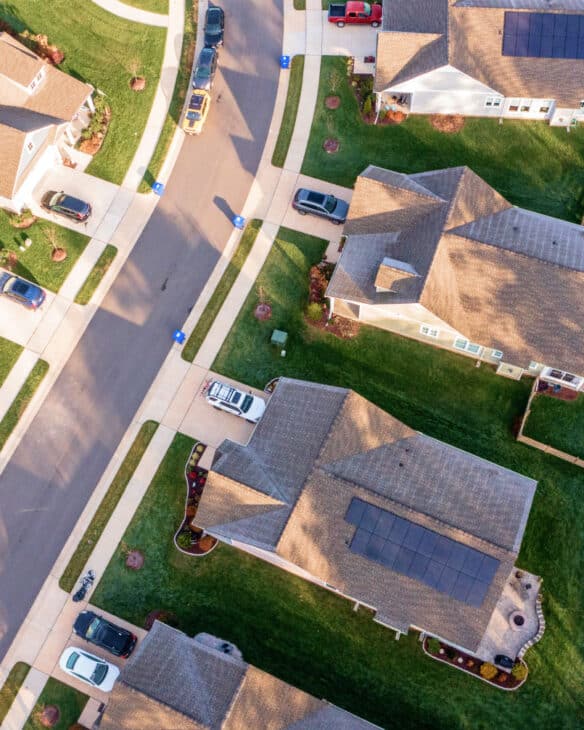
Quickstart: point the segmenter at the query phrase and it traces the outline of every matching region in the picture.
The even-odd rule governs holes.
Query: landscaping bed
[[[401,172],[412,173],[466,164],[513,204],[553,216],[580,223],[584,213],[584,125],[572,128],[570,135],[562,128],[550,127],[546,122],[509,120],[500,125],[497,119],[466,118],[464,125],[457,133],[446,133],[434,128],[429,117],[411,115],[400,124],[373,125],[364,123],[348,73],[351,68],[344,57],[323,57],[319,90],[311,132],[302,168],[302,173],[351,188],[357,176],[371,163]],[[337,138],[340,144],[338,153],[331,155],[321,148],[325,138]],[[330,94],[338,95],[342,101],[339,109],[327,110],[324,101]]]
[[[166,29],[139,24],[119,17],[86,0],[53,0],[49,2],[34,0],[18,0],[18,3],[0,3],[0,18],[8,22],[18,31],[28,30],[33,33],[44,33],[66,56],[58,68],[92,85],[103,93],[112,113],[109,129],[99,152],[87,168],[86,172],[118,184],[122,182],[139,143],[150,111],[160,74],[166,33]],[[140,94],[130,90],[129,81],[134,75],[143,75],[147,80],[146,88]]]
[[[584,460],[584,396],[573,391],[569,392],[576,397],[571,400],[550,396],[545,392],[537,394],[532,400],[529,415],[525,423],[523,431],[524,435],[537,441]],[[553,393],[551,385],[549,390]]]
[[[57,708],[59,718],[55,725],[49,725],[56,730],[68,730],[74,726],[81,714],[88,700],[88,696],[53,678],[50,676],[37,702],[22,730],[43,730],[48,726],[40,721],[44,710],[49,706]]]

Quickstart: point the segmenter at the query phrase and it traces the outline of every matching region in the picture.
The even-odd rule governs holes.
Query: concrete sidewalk
[[[90,567],[102,575],[122,536],[177,431],[187,426],[190,403],[207,374],[208,365],[223,342],[269,251],[279,228],[289,211],[291,192],[301,178],[299,174],[308,138],[318,90],[323,16],[319,0],[307,0],[307,13],[294,11],[291,0],[284,0],[284,48],[292,47],[306,52],[309,72],[304,74],[300,106],[289,152],[283,169],[271,167],[271,159],[283,115],[288,83],[288,72],[282,70],[271,126],[258,171],[243,210],[244,217],[263,217],[264,223],[244,266],[203,345],[194,364],[182,360],[180,347],[175,345],[170,351],[136,416],[104,474],[0,667],[0,686],[15,661],[27,661],[35,668],[46,667],[64,648],[63,640],[51,639],[51,632],[59,623],[61,614],[68,609],[69,597],[58,587],[58,580],[97,509],[111,481],[144,421],[153,417],[161,423],[85,567]],[[234,230],[222,257],[183,328],[189,334],[195,326],[241,235],[240,231]],[[32,708],[38,694],[22,690],[15,703],[21,708]],[[25,713],[21,712],[12,725],[3,724],[4,730],[20,730]],[[305,15],[305,43],[300,43],[298,15]],[[337,240],[340,233],[338,227],[330,226],[331,238]],[[219,442],[222,434],[213,435],[213,442]],[[311,181],[315,185],[322,185],[322,181]]]
[[[143,24],[164,27],[169,26],[169,16],[142,10],[138,8],[116,0],[91,0],[97,5],[111,13],[128,20]]]

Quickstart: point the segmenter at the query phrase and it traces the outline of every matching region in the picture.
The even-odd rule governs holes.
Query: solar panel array
[[[506,56],[574,59],[584,59],[584,15],[574,15],[543,13],[505,12],[502,55]]]
[[[398,573],[417,580],[438,591],[474,607],[479,607],[483,601],[499,565],[499,560],[358,498],[353,498],[344,519],[356,527],[350,546],[350,551],[364,556]]]

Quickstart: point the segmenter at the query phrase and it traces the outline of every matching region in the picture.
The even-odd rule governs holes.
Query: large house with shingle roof
[[[74,143],[80,129],[88,120],[87,115],[94,110],[92,99],[93,87],[70,76],[50,65],[6,32],[0,32],[0,170],[0,206],[19,213],[27,203],[33,189],[47,170],[69,158],[68,150]]]
[[[552,125],[568,126],[584,119],[584,0],[384,0],[382,30],[378,33],[374,89],[376,93],[378,109],[398,109],[421,114],[457,114],[489,117],[549,120]]]
[[[498,373],[518,380],[524,372],[575,389],[584,389],[584,353],[581,324],[584,319],[584,227],[513,206],[466,166],[409,175],[369,166],[357,179],[345,228],[347,239],[326,292],[333,312],[496,365]]]
[[[175,629],[157,621],[127,662],[113,690],[98,727],[102,730],[375,730],[376,726],[336,706],[314,697],[245,662],[236,646],[208,634],[199,634],[192,638]]]
[[[533,480],[417,432],[349,389],[281,378],[247,446],[225,440],[217,450],[194,522],[209,534],[376,611],[376,621],[405,634],[411,626],[440,638],[491,661],[497,652],[515,657],[522,643],[510,648],[498,629],[493,640],[483,640],[516,607],[507,595],[536,487]]]

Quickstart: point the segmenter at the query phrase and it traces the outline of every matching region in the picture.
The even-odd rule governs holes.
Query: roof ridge
[[[357,177],[364,177],[387,188],[401,190],[414,196],[423,198],[424,200],[429,199],[433,202],[447,202],[443,198],[413,179],[411,175],[406,173],[402,173],[375,165],[371,164]],[[370,170],[377,170],[383,172],[388,172],[401,178],[415,188],[394,184],[388,180],[384,180],[380,177],[373,177],[365,173]]]

